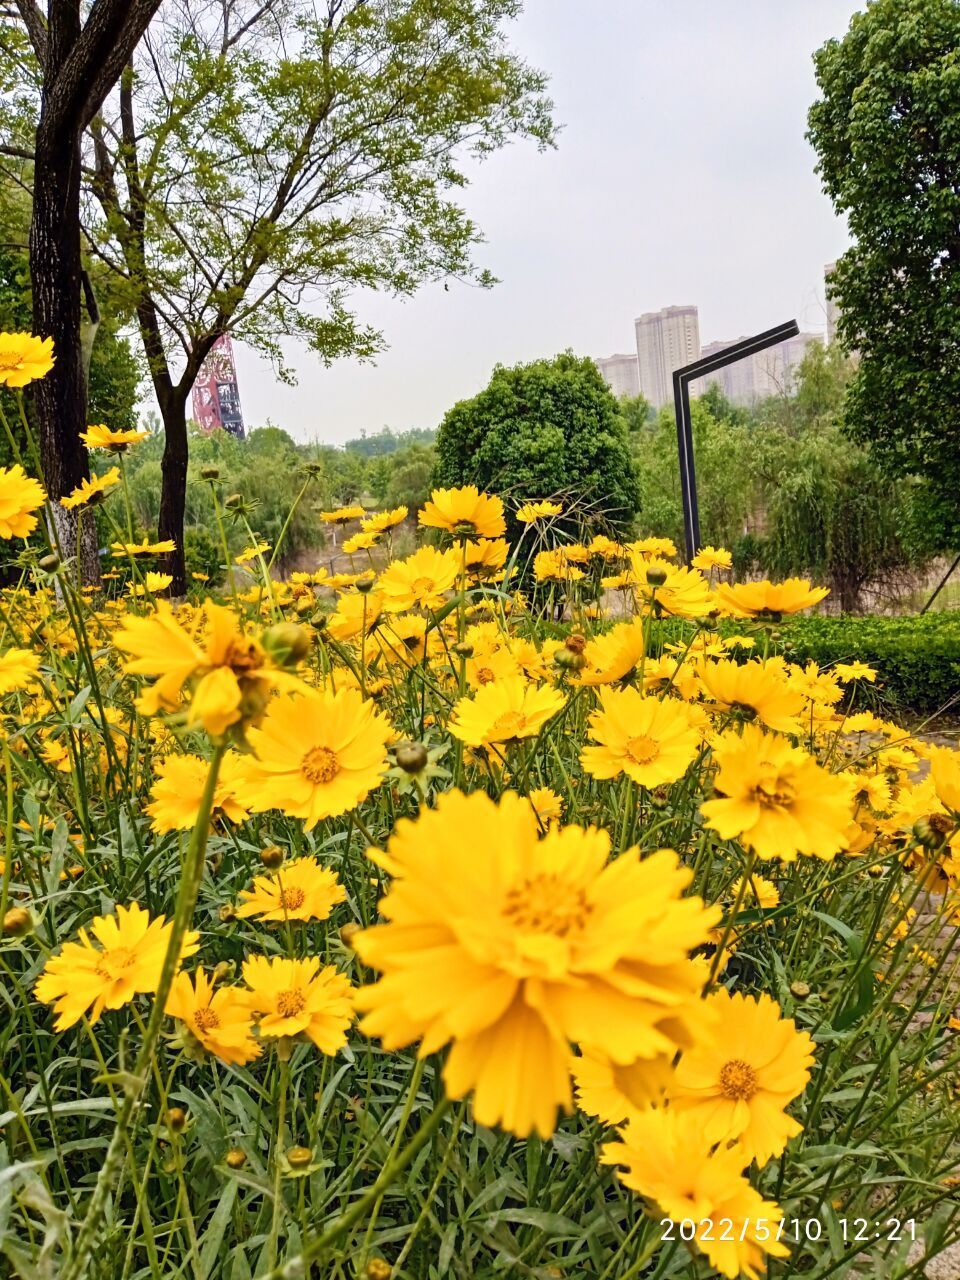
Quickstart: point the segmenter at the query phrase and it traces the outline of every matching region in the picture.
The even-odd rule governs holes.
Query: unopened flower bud
[[[243,504],[243,500],[242,495],[234,493],[228,496],[225,500],[224,505],[226,509],[235,510],[242,508]]]
[[[368,1261],[365,1271],[366,1280],[390,1280],[392,1273],[392,1267],[386,1260],[379,1258],[373,1258]]]
[[[236,910],[233,904],[225,903],[220,907],[218,912],[219,918],[222,923],[232,923],[236,918]]]
[[[212,972],[212,983],[214,986],[230,980],[234,976],[235,970],[235,966],[233,962],[224,960],[217,963]]]
[[[272,870],[276,870],[282,865],[285,856],[283,851],[279,846],[271,845],[261,850],[259,857],[262,864],[265,868]]]
[[[371,577],[365,577],[358,579],[355,585],[358,592],[365,594],[369,593],[372,589],[374,585],[374,579]]]
[[[935,850],[942,846],[945,840],[945,834],[940,832],[932,820],[932,816],[919,818],[913,825],[913,835],[924,848]]]
[[[286,1155],[287,1161],[291,1168],[296,1169],[301,1169],[305,1168],[312,1162],[314,1153],[311,1149],[298,1145],[287,1148]]]
[[[554,664],[564,670],[577,671],[582,669],[586,664],[586,659],[583,653],[577,653],[564,646],[556,651],[554,658]]]
[[[235,1170],[243,1168],[247,1161],[247,1155],[241,1148],[232,1148],[226,1153],[225,1160],[228,1167]]]
[[[174,1133],[181,1133],[187,1124],[187,1114],[185,1110],[179,1107],[172,1107],[167,1110],[165,1119],[168,1130]]]
[[[462,641],[452,645],[452,652],[457,656],[464,659],[468,659],[472,657],[474,652],[474,646],[470,643],[466,641]]]
[[[666,572],[662,568],[656,567],[649,567],[646,572],[646,580],[649,585],[655,587],[662,586],[666,581]]]
[[[53,573],[59,568],[61,563],[59,555],[55,553],[50,553],[40,558],[38,562],[39,568],[45,572],[49,573]]]
[[[409,774],[415,774],[421,771],[426,765],[428,761],[428,753],[423,744],[418,742],[403,742],[396,748],[395,757],[398,766]]]
[[[311,637],[304,628],[292,622],[282,622],[269,627],[261,637],[264,648],[278,665],[283,666],[295,665],[306,657],[311,648]]]
[[[321,610],[317,610],[311,617],[309,621],[312,628],[318,632],[322,632],[326,630],[328,623],[328,615]]]
[[[586,645],[586,638],[581,634],[577,633],[573,633],[566,638],[565,647],[574,654],[582,654]]]
[[[214,481],[218,479],[220,475],[220,468],[212,465],[201,468],[200,473],[201,480],[210,481]]]
[[[805,982],[801,980],[795,980],[790,985],[789,989],[791,993],[797,1000],[804,1001],[811,995],[811,987]]]
[[[11,907],[4,915],[2,925],[2,933],[4,937],[21,938],[26,936],[34,930],[34,919],[29,909],[22,907]]]

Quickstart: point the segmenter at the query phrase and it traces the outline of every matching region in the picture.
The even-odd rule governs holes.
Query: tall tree
[[[859,352],[859,366],[849,390],[845,414],[848,429],[857,439],[871,443],[877,456],[893,473],[927,475],[937,502],[944,538],[960,539],[960,328],[960,4],[955,0],[872,0],[865,11],[855,15],[844,38],[827,42],[815,55],[816,77],[823,97],[809,110],[809,135],[819,158],[818,170],[837,211],[846,215],[855,243],[838,263],[829,286],[840,311],[839,334],[848,350]]]
[[[45,483],[53,502],[63,544],[72,549],[76,544],[76,518],[55,503],[89,475],[87,455],[79,436],[86,426],[86,385],[81,327],[83,280],[80,221],[81,185],[81,144],[85,132],[118,78],[162,0],[93,0],[85,12],[80,0],[48,0],[45,14],[35,0],[15,0],[16,15],[27,32],[38,70],[39,99],[34,143],[31,154],[33,202],[30,236],[30,264],[34,333],[54,339],[56,362],[50,374],[36,385],[34,397]],[[87,579],[99,576],[92,522],[85,521],[83,560]],[[96,306],[88,289],[86,298],[89,317],[96,323]],[[3,17],[8,24],[15,19],[11,7],[6,5]]]
[[[167,564],[176,593],[184,588],[182,537],[187,456],[186,406],[199,369],[217,338],[228,332],[271,358],[283,378],[291,376],[284,359],[284,339],[300,339],[325,363],[346,355],[370,357],[382,347],[382,335],[359,322],[348,295],[359,288],[408,295],[424,282],[453,275],[493,283],[471,260],[480,232],[454,198],[466,181],[458,165],[465,154],[483,157],[520,135],[547,146],[554,136],[543,77],[508,50],[503,27],[521,10],[518,0],[221,0],[168,0],[127,69],[115,97],[92,124],[94,164],[85,227],[98,255],[127,283],[166,432],[159,534],[179,544]]]

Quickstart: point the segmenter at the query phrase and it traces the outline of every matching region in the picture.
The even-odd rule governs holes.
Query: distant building
[[[635,329],[640,391],[656,410],[673,401],[672,375],[675,370],[699,359],[701,353],[700,344],[698,311],[695,306],[672,306],[656,312],[642,314],[635,322]]]
[[[239,439],[244,439],[245,431],[239,395],[237,375],[230,336],[224,334],[215,342],[202,366],[192,391],[193,416],[203,431],[225,430]]]
[[[836,262],[826,264],[824,270],[826,307],[827,335],[827,343],[833,342],[836,336],[839,316],[839,308],[833,296],[829,277],[836,267]]]
[[[717,385],[728,400],[735,405],[747,406],[776,395],[789,394],[794,390],[797,369],[811,344],[824,341],[821,334],[802,333],[774,347],[737,361],[691,384],[691,395],[695,397],[703,394],[711,384]],[[703,357],[714,355],[743,339],[737,338],[711,343],[703,349]]]
[[[613,355],[605,358],[596,358],[594,362],[604,380],[617,398],[639,396],[640,386],[637,356],[631,353]]]

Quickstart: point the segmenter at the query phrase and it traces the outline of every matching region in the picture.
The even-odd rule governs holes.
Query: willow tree
[[[176,593],[184,588],[182,538],[188,443],[186,405],[205,357],[220,336],[228,333],[270,358],[280,377],[289,378],[288,343],[294,338],[326,363],[343,356],[371,357],[382,347],[382,335],[360,322],[351,299],[362,289],[408,295],[425,282],[453,275],[493,283],[472,261],[480,232],[458,202],[464,156],[484,157],[519,136],[547,146],[554,136],[544,78],[510,51],[504,29],[522,7],[517,0],[221,0],[168,0],[124,73],[118,91],[92,125],[93,159],[85,226],[94,250],[125,284],[137,322],[166,433],[159,535],[178,544],[167,564]]]

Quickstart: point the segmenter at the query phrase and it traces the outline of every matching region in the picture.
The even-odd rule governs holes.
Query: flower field
[[[408,511],[328,510],[356,571],[275,577],[252,513],[216,492],[220,521],[246,521],[251,543],[222,590],[171,604],[152,562],[162,545],[134,530],[122,468],[139,435],[92,426],[85,439],[109,464],[62,504],[106,519],[114,533],[102,590],[82,585],[72,548],[40,545],[45,504],[25,413],[22,463],[0,471],[0,535],[20,577],[0,595],[4,824],[0,894],[0,1269],[21,1277],[200,1280],[578,1278],[909,1275],[959,1237],[957,1103],[960,894],[960,754],[928,743],[890,720],[873,670],[862,662],[793,666],[777,650],[782,618],[813,608],[827,593],[806,581],[733,583],[725,550],[707,547],[684,569],[672,544],[655,536],[623,543],[596,529],[572,540],[561,504],[533,498],[512,505],[468,486],[437,491],[418,515],[422,546],[396,559],[390,543]],[[1,335],[0,378],[14,388],[43,375],[53,355],[34,338]],[[508,543],[507,515],[523,530]]]

